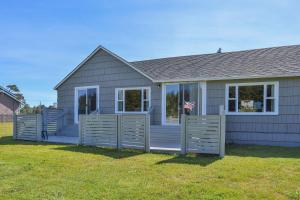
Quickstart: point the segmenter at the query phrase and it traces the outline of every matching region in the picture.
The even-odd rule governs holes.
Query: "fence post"
[[[121,127],[122,119],[122,115],[117,115],[117,149],[121,149],[121,130],[122,132]]]
[[[225,155],[225,142],[226,126],[226,119],[225,114],[224,105],[220,105],[219,109],[220,119],[220,154],[219,154],[222,159]]]
[[[13,115],[13,139],[17,139],[17,116],[15,112]]]
[[[150,152],[150,116],[151,115],[147,114],[145,116],[145,150],[146,152]]]
[[[82,117],[83,117],[80,113],[79,118],[78,128],[79,140],[79,144],[82,144],[83,140],[82,142],[82,127],[83,123],[82,125],[83,121]]]
[[[36,137],[37,141],[41,141],[42,139],[42,135],[41,137],[42,131],[42,115],[40,114],[36,114]]]
[[[186,154],[186,117],[183,113],[181,116],[181,154]]]

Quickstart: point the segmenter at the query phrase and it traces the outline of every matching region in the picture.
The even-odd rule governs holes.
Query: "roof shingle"
[[[173,57],[149,60],[130,62],[130,64],[157,82],[199,80],[214,80],[235,79],[252,78],[275,77],[300,76],[300,45],[295,45],[291,46],[286,46],[249,50],[232,52],[208,54],[185,56]]]

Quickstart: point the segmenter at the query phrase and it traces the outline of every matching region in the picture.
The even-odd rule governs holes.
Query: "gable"
[[[122,58],[103,47],[99,46],[85,59],[72,71],[59,83],[53,88],[57,90],[61,85],[62,85],[71,77],[79,71],[83,71],[82,68],[87,65],[97,64],[101,64],[100,63],[104,66],[109,65],[109,62],[115,62],[122,63],[123,65],[139,74],[152,81],[152,78],[142,72],[138,69]]]

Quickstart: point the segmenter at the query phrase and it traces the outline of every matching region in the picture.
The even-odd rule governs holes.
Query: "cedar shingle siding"
[[[115,88],[132,87],[138,87],[151,86],[151,103],[154,110],[152,120],[153,118],[153,123],[160,124],[160,117],[161,95],[160,88],[150,80],[114,57],[102,50],[100,50],[77,71],[60,86],[57,88],[58,96],[58,107],[63,108],[68,112],[67,123],[72,125],[74,118],[74,87],[99,85],[100,89],[99,96],[100,94],[100,113],[114,113],[115,106],[114,98],[115,100]]]
[[[232,141],[230,142],[246,144],[248,143],[257,144],[280,145],[291,146],[300,145],[300,78],[279,78],[275,79],[255,79],[249,80],[227,81],[212,81],[207,83],[207,114],[218,114],[218,105],[224,105],[225,101],[225,83],[240,82],[279,81],[279,115],[263,116],[232,116],[228,115],[226,118],[227,125],[226,123],[227,142]]]
[[[240,82],[279,81],[279,115],[251,116],[247,115],[241,116],[227,116],[227,141],[244,144],[246,143],[293,146],[296,145],[300,146],[300,45],[291,46],[261,49],[215,54],[176,57],[133,62],[129,63],[155,81],[154,82],[161,80],[167,81],[177,79],[194,79],[207,81],[207,114],[217,114],[219,110],[219,105],[225,105],[225,84]],[[151,86],[151,102],[153,109],[153,113],[151,117],[152,124],[161,124],[161,87],[126,64],[102,49],[101,49],[91,58],[57,86],[58,98],[58,107],[66,110],[68,114],[66,118],[67,124],[74,124],[74,87],[99,85],[100,89],[100,112],[106,114],[115,112],[115,88],[134,87],[140,87]],[[265,78],[273,76],[279,78]]]

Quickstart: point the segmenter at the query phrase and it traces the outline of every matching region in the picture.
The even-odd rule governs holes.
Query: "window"
[[[116,105],[115,111],[120,113],[125,112],[145,112],[149,111],[150,105],[150,88],[146,88],[142,87],[144,88],[117,88],[116,91],[115,105]]]
[[[273,114],[273,115],[278,114],[278,82],[268,82],[266,83],[250,83],[228,84],[226,86],[226,110],[227,114],[243,114],[247,115],[256,114],[260,114],[264,115]]]

